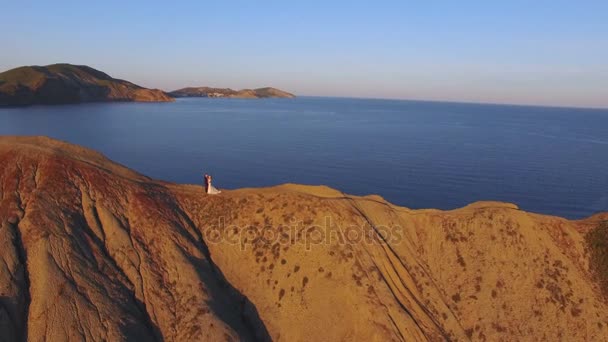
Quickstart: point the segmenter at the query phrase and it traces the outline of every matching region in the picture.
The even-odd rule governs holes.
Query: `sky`
[[[173,1],[27,1],[0,0],[0,71],[24,65],[44,65],[62,62],[90,65],[117,78],[126,79],[144,86],[170,91],[187,86],[209,86],[239,88],[274,86],[300,95],[387,98],[608,108],[608,1],[515,0],[505,1],[355,1]]]

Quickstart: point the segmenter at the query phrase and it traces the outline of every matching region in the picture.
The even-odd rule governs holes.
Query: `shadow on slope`
[[[598,282],[603,295],[606,300],[608,300],[608,221],[604,221],[599,223],[597,227],[588,232],[585,237],[590,253],[590,266],[593,273]]]
[[[214,314],[231,327],[234,331],[238,333],[241,340],[272,341],[271,337],[254,304],[228,281],[219,267],[214,263],[208,247],[200,231],[177,203],[177,202],[171,195],[171,199],[176,213],[185,220],[187,225],[198,234],[201,250],[208,262],[203,261],[191,256],[188,257],[193,264],[197,265],[196,269],[200,279],[204,282],[210,293],[212,299],[207,303]],[[242,326],[243,326],[249,331],[243,331]],[[240,317],[234,314],[240,312]]]
[[[2,295],[0,295],[0,340],[13,341],[18,341],[19,329],[13,317],[9,313],[9,309],[7,308],[11,305],[9,303],[15,299]]]

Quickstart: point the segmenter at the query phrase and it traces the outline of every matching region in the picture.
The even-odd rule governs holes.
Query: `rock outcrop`
[[[608,339],[608,305],[591,271],[584,235],[608,215],[599,215],[579,221],[524,212],[511,203],[479,202],[457,210],[412,210],[390,204],[378,196],[354,197],[326,187],[286,185],[271,188],[227,190],[216,196],[207,196],[201,186],[173,184],[150,179],[114,163],[92,150],[41,137],[4,137],[0,139],[0,301],[0,339],[13,340],[245,340],[322,341],[449,340],[580,340],[599,341]]]
[[[228,88],[195,87],[188,87],[171,92],[170,95],[174,97],[209,97],[216,98],[220,97],[231,98],[295,98],[295,95],[276,88],[269,87],[253,89],[249,89],[235,90]]]
[[[127,81],[115,79],[104,73],[87,66],[80,66],[68,64],[56,64],[47,66],[31,66],[21,67],[0,73],[0,106],[11,106],[45,104],[61,104],[91,102],[122,101],[153,102],[168,102],[175,100],[159,89],[147,89]]]

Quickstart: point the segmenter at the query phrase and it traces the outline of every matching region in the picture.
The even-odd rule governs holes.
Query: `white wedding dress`
[[[222,192],[213,186],[214,185],[209,184],[207,189],[207,193],[210,194],[218,194]]]

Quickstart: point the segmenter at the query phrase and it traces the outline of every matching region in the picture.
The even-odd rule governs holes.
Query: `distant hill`
[[[62,104],[88,102],[123,101],[154,102],[169,102],[174,100],[161,90],[145,88],[127,81],[114,78],[100,71],[87,66],[83,66],[67,64],[55,64],[46,66],[25,66],[9,70],[0,74],[0,106],[5,105]]]
[[[270,87],[251,89],[234,90],[229,88],[196,87],[189,87],[181,89],[168,93],[174,97],[216,97],[239,98],[295,98],[295,95],[282,90]]]

